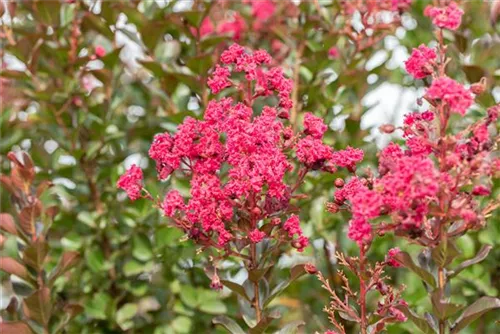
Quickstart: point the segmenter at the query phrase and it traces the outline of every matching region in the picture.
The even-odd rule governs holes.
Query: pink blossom
[[[452,30],[457,30],[461,23],[462,17],[464,11],[460,8],[458,6],[453,0],[448,6],[444,7],[439,7],[427,6],[424,11],[424,15],[430,17],[434,25],[440,28],[444,28]]]
[[[287,232],[289,237],[292,238],[296,235],[302,235],[302,230],[300,226],[300,222],[299,217],[295,215],[291,215],[284,224],[283,227],[286,232]]]
[[[349,223],[348,233],[348,237],[357,243],[359,247],[361,247],[371,242],[373,236],[372,233],[372,227],[366,219],[362,218],[353,218]]]
[[[298,252],[303,252],[305,248],[309,245],[309,240],[306,236],[302,235],[301,234],[298,238],[292,241],[292,246],[297,249]]]
[[[244,19],[239,13],[235,13],[231,19],[227,21],[224,21],[217,26],[217,32],[220,34],[224,34],[228,33],[232,36],[235,41],[239,40],[243,31],[247,29],[246,23]]]
[[[488,108],[487,112],[488,116],[488,121],[491,123],[496,122],[497,118],[498,119],[500,112],[500,104],[492,107]]]
[[[364,188],[366,188],[362,181],[357,177],[353,177],[340,189],[337,190],[334,195],[336,203],[339,204],[343,204],[346,199],[350,199],[353,195],[359,191]]]
[[[125,190],[129,198],[133,201],[138,199],[142,197],[141,195],[142,185],[143,176],[142,169],[134,164],[122,175],[120,177],[117,183],[117,188],[121,188],[121,189]]]
[[[491,191],[490,189],[483,185],[478,185],[473,187],[472,194],[475,196],[486,196],[490,195]]]
[[[411,136],[413,137],[408,138],[406,142],[406,144],[410,150],[412,155],[421,155],[425,156],[429,155],[432,151],[432,147],[427,140],[421,137],[415,136]]]
[[[470,223],[476,221],[477,217],[477,213],[473,210],[469,209],[461,209],[459,213],[460,217],[465,221]]]
[[[173,190],[169,192],[168,192],[163,202],[162,207],[163,211],[166,216],[171,217],[175,215],[176,211],[185,209],[184,199],[183,198],[177,190]]]
[[[260,64],[268,64],[270,63],[272,59],[268,52],[264,50],[258,50],[256,51],[255,51],[253,55],[254,55],[255,61]]]
[[[159,134],[155,136],[148,153],[151,158],[156,161],[156,167],[159,179],[162,180],[168,177],[173,171],[179,167],[180,163],[180,159],[178,155],[173,152],[174,140],[167,132],[163,134]]]
[[[331,160],[336,165],[341,167],[345,167],[350,169],[354,169],[357,163],[363,160],[364,156],[364,152],[360,149],[356,149],[349,146],[344,150],[342,150],[333,152]]]
[[[339,52],[337,48],[335,47],[331,47],[328,51],[328,57],[331,59],[338,59],[339,57]]]
[[[322,138],[324,133],[327,129],[327,126],[324,124],[322,119],[308,112],[306,112],[304,116],[304,132],[309,135],[317,139],[321,139]]]
[[[249,239],[250,239],[252,243],[258,243],[263,240],[263,239],[266,235],[265,233],[256,228],[257,229],[255,229],[249,233]]]
[[[450,78],[446,77],[441,77],[434,80],[429,88],[426,93],[426,96],[432,99],[440,100],[448,105],[452,111],[461,114],[462,116],[466,113],[467,109],[471,106],[473,102],[473,98],[469,90],[465,89],[462,85]]]
[[[271,0],[255,0],[253,1],[252,2],[252,15],[258,20],[264,21],[269,19],[274,14],[275,8],[276,7],[273,1]]]
[[[314,169],[320,169],[326,161],[332,159],[333,150],[328,146],[324,145],[320,139],[317,139],[311,136],[306,136],[297,143],[296,148],[296,154],[299,161],[303,163],[308,167]]]
[[[405,63],[405,67],[408,73],[412,75],[416,79],[421,79],[427,76],[432,73],[432,63],[437,57],[434,49],[428,47],[422,44],[418,48],[414,48],[410,57]]]
[[[245,49],[241,46],[235,43],[234,43],[226,50],[222,53],[220,58],[222,63],[226,64],[230,64],[236,62],[236,58],[237,60],[245,51]]]
[[[478,143],[478,144],[482,144],[488,142],[490,138],[490,135],[488,129],[487,124],[483,123],[476,127],[473,131],[474,141]]]
[[[216,65],[216,68],[212,76],[209,78],[207,83],[211,90],[213,94],[217,94],[225,88],[230,87],[231,85],[229,80],[230,72],[227,68]]]
[[[213,34],[215,30],[212,21],[209,17],[205,17],[202,22],[199,28],[199,37],[202,38],[208,35]],[[191,31],[193,35],[197,36],[197,31],[195,28],[191,28]]]
[[[400,249],[397,247],[393,248],[391,248],[388,252],[386,257],[386,261],[389,266],[396,267],[401,267],[402,265],[394,258],[395,256],[396,255],[400,253]]]
[[[407,318],[405,314],[401,311],[395,307],[390,307],[389,309],[389,313],[390,313],[392,317],[394,317],[396,321],[400,322],[404,322],[407,321]]]
[[[95,48],[95,55],[99,58],[101,58],[105,56],[106,55],[106,51],[104,47],[100,45],[97,45]]]
[[[351,210],[354,217],[360,217],[368,219],[375,218],[380,215],[380,209],[383,203],[383,199],[379,193],[375,191],[369,189],[365,187],[361,187],[349,197],[352,206]]]

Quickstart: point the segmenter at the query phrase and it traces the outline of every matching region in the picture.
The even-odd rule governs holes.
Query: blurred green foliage
[[[204,270],[206,259],[196,253],[196,248],[144,201],[129,202],[114,186],[119,175],[135,160],[145,169],[145,179],[153,195],[164,193],[169,184],[156,181],[154,169],[145,154],[154,135],[167,130],[172,131],[187,116],[200,117],[209,97],[205,82],[220,53],[233,41],[229,35],[197,37],[193,32],[207,15],[223,15],[237,10],[251,27],[252,18],[249,5],[238,2],[181,1],[118,0],[114,1],[24,1],[8,3],[2,19],[2,92],[0,166],[4,174],[11,168],[5,157],[10,150],[25,150],[33,157],[40,179],[52,180],[56,185],[49,192],[59,201],[60,212],[55,219],[49,239],[55,260],[62,251],[78,251],[82,259],[70,276],[60,277],[55,284],[58,298],[80,304],[85,310],[64,329],[68,333],[224,333],[212,324],[212,317],[223,314],[238,318],[237,298],[228,290],[218,293],[210,290]],[[298,86],[298,125],[303,110],[324,117],[326,124],[340,124],[326,133],[326,141],[337,148],[349,146],[364,148],[366,156],[363,168],[375,165],[377,148],[371,130],[361,126],[361,119],[374,107],[363,104],[363,98],[387,82],[405,88],[425,85],[411,81],[396,59],[413,47],[433,40],[431,22],[421,14],[428,1],[414,0],[411,12],[403,14],[403,26],[377,43],[359,53],[353,52],[349,39],[336,33],[338,1],[301,1],[293,15],[280,5],[272,29],[261,31],[247,29],[238,42],[248,47],[268,49]],[[469,117],[477,117],[500,98],[500,45],[499,28],[488,21],[490,4],[480,1],[465,1],[464,23],[458,32],[445,35],[455,59],[448,70],[460,81],[474,83],[484,76],[489,80],[490,91],[480,96],[479,103]],[[347,216],[328,214],[323,204],[332,197],[334,175],[318,175],[308,177],[302,191],[310,196],[297,203],[302,209],[301,219],[313,245],[303,254],[283,254],[278,266],[284,268],[300,262],[315,262],[335,286],[339,281],[334,251],[354,254],[357,247],[345,237]],[[496,296],[500,290],[500,217],[496,212],[485,230],[462,237],[458,242],[463,254],[457,261],[472,257],[484,242],[495,247],[485,261],[464,271],[452,287],[460,302],[470,302],[483,295]],[[324,330],[329,324],[321,309],[329,300],[315,277],[307,276],[294,283],[274,302],[283,315],[274,328],[294,320],[305,320],[304,334]],[[427,294],[418,277],[406,270],[395,269],[390,274],[397,284],[407,285],[404,297],[420,314],[429,309]],[[412,254],[417,254],[418,248],[386,236],[376,240],[370,258],[381,261],[390,247],[399,246]],[[491,312],[463,333],[497,333],[499,313]],[[407,323],[389,327],[389,333],[414,332],[414,325]],[[12,212],[13,208],[7,192],[1,191],[1,212]],[[16,241],[9,239],[3,244],[2,254],[16,253]],[[342,56],[337,60],[328,59],[327,53],[330,46],[337,46]],[[0,273],[5,298],[10,297],[8,275]],[[105,47],[106,55],[95,60],[90,59],[97,45]],[[282,42],[278,49],[272,49],[275,40]],[[227,273],[236,277],[238,273],[228,267]],[[378,99],[398,99],[396,95]],[[5,309],[1,317],[9,319]],[[495,194],[500,192],[497,179]],[[179,183],[176,188],[188,187]],[[463,126],[457,119],[457,128]]]

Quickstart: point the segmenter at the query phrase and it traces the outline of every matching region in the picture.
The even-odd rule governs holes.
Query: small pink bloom
[[[258,243],[263,240],[263,239],[266,235],[265,233],[256,228],[257,229],[255,229],[249,233],[249,238],[252,243]]]
[[[491,191],[490,189],[483,185],[478,185],[473,187],[472,194],[475,196],[486,196],[490,195]]]
[[[106,55],[106,51],[104,47],[100,45],[99,45],[95,47],[95,55],[99,58],[101,58],[105,56]]]
[[[390,307],[389,309],[389,313],[390,313],[392,317],[394,317],[396,321],[400,322],[404,322],[408,319],[407,318],[404,313],[395,307]]]
[[[461,23],[462,17],[464,12],[453,0],[448,6],[444,7],[439,7],[427,6],[424,11],[424,15],[430,17],[434,25],[440,28],[444,28],[452,30],[457,30]]]
[[[432,99],[436,99],[440,100],[448,105],[452,111],[464,115],[469,107],[473,104],[473,98],[469,90],[454,80],[448,77],[441,77],[434,80],[426,93],[427,96]]]
[[[335,47],[331,47],[328,51],[328,57],[331,59],[338,59],[339,57],[339,52],[337,48]]]
[[[202,22],[199,28],[199,37],[202,38],[208,35],[210,35],[214,33],[214,26],[211,19],[209,17],[205,17]],[[192,27],[191,28],[191,33],[196,36],[197,32],[196,28]]]
[[[306,112],[304,118],[304,131],[305,133],[310,135],[315,138],[320,139],[322,138],[324,133],[327,129],[327,125],[325,125],[322,119],[308,112]]]
[[[390,249],[387,254],[386,259],[387,264],[393,267],[401,267],[402,265],[395,259],[394,258],[396,255],[400,253],[400,249],[397,247]]]
[[[185,209],[184,199],[183,198],[177,190],[173,190],[166,194],[162,207],[163,211],[166,216],[171,217],[175,215],[176,211]]]
[[[117,188],[121,188],[121,189],[125,190],[129,198],[133,201],[141,198],[142,183],[143,177],[142,169],[134,164],[120,177],[117,183]]]
[[[421,79],[431,74],[432,72],[432,63],[437,57],[434,49],[428,47],[422,44],[418,48],[414,48],[410,57],[405,63],[405,67],[408,73],[416,79]]]
[[[217,32],[220,34],[224,34],[228,33],[232,36],[235,41],[239,40],[243,31],[246,30],[246,25],[245,21],[241,15],[237,13],[235,13],[232,18],[232,19],[228,21],[224,21],[220,24],[217,27]]]
[[[223,289],[223,286],[217,273],[213,273],[215,274],[212,277],[210,287],[214,290],[215,290],[219,291]]]
[[[273,1],[271,0],[255,0],[253,1],[252,2],[252,14],[257,20],[261,21],[265,21],[272,17],[274,13],[276,7]]]
[[[223,66],[216,65],[216,68],[212,76],[208,79],[207,83],[213,94],[216,94],[223,90],[223,89],[231,86],[231,84],[229,80],[230,72],[226,67],[221,67]]]
[[[332,153],[332,161],[334,165],[347,168],[351,170],[354,169],[357,163],[362,161],[364,157],[364,152],[360,149],[356,149],[349,146],[344,150],[336,151]]]
[[[363,218],[353,218],[349,223],[348,233],[348,237],[357,243],[359,247],[370,243],[373,237],[372,228],[371,224],[367,220]]]

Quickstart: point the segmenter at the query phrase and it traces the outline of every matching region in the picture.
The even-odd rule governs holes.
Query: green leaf
[[[259,281],[267,272],[272,266],[268,266],[264,268],[260,268],[252,270],[249,273],[249,280],[255,283]]]
[[[85,259],[88,266],[93,272],[98,273],[104,270],[105,270],[105,262],[104,255],[101,249],[99,248],[91,248],[93,249],[88,249],[85,253]]]
[[[0,333],[5,333],[26,334],[30,334],[34,333],[28,325],[24,322],[16,321],[18,322],[1,322],[0,325]]]
[[[467,77],[467,79],[470,83],[474,83],[479,82],[482,77],[487,75],[484,69],[479,66],[475,65],[463,65],[462,68],[465,73]]]
[[[46,25],[55,26],[59,25],[60,21],[60,14],[61,2],[57,1],[38,1],[34,3],[34,16],[42,23]]]
[[[413,261],[410,255],[406,252],[401,252],[394,256],[396,260],[419,276],[427,283],[433,287],[436,287],[436,284],[434,276],[430,273],[422,268],[416,265]]]
[[[459,333],[459,331],[465,328],[475,320],[477,319],[487,312],[494,309],[500,308],[500,299],[492,297],[482,297],[476,301],[465,309],[464,311],[451,327],[452,329],[450,334],[454,334]]]
[[[300,327],[304,326],[305,324],[305,322],[300,320],[298,321],[296,321],[289,323],[282,328],[278,331],[277,331],[273,334],[297,334]]]
[[[250,302],[250,299],[246,293],[246,292],[243,286],[233,282],[226,280],[221,280],[221,283],[232,291],[236,293],[245,299]]]
[[[85,311],[86,315],[92,318],[104,320],[107,319],[109,312],[109,308],[112,303],[113,302],[111,298],[107,293],[102,292],[94,295],[88,300],[85,306]]]
[[[189,285],[185,285],[181,290],[181,292],[180,296],[182,301],[188,306],[192,308],[197,308],[199,304],[198,297],[198,291],[194,287]]]
[[[0,229],[9,233],[17,236],[18,234],[17,228],[14,220],[12,216],[12,215],[4,213],[0,213]]]
[[[145,272],[149,272],[153,270],[154,264],[152,261],[145,263],[140,262],[132,259],[132,260],[126,262],[123,268],[124,275],[128,277],[137,275]]]
[[[125,303],[116,313],[116,320],[118,324],[120,324],[128,320],[133,318],[136,314],[138,310],[138,306],[136,304],[132,303]]]
[[[38,290],[27,298],[23,299],[23,311],[26,316],[31,319],[45,326],[49,323],[50,318],[52,310],[52,304],[50,298],[50,291],[47,287],[42,289]]]
[[[266,299],[264,303],[264,307],[268,305],[272,300],[280,294],[294,281],[306,273],[305,269],[303,264],[301,264],[293,267],[290,272],[290,278],[277,284]]]
[[[80,256],[78,252],[72,251],[68,251],[63,253],[56,267],[52,272],[50,276],[51,281],[55,280],[58,277],[62,275],[66,272],[72,268],[79,262],[80,258]]]
[[[425,334],[434,334],[438,332],[437,328],[434,328],[427,320],[420,317],[408,308],[409,307],[403,306],[399,306],[401,307],[398,307],[415,325],[419,329]]]
[[[212,300],[208,300],[204,302],[202,302],[199,308],[202,311],[209,314],[215,314],[213,315],[221,314],[225,314],[227,311],[227,307],[222,301],[214,299]]]
[[[445,267],[459,255],[460,255],[460,251],[457,248],[454,242],[450,240],[446,242],[442,242],[436,247],[432,249],[431,254],[434,261],[441,267]]]
[[[216,316],[212,321],[214,324],[223,326],[225,328],[232,334],[245,334],[244,330],[233,320],[226,316]]]
[[[260,322],[254,327],[249,330],[249,334],[260,334],[265,333],[265,331],[269,326],[272,321],[281,317],[281,315],[278,311],[274,311],[267,315],[264,314],[264,315]]]
[[[143,234],[137,234],[133,236],[132,246],[133,244],[132,253],[135,258],[142,261],[147,261],[151,259],[152,259],[153,255],[151,242],[147,236]]]
[[[172,323],[172,327],[176,332],[181,333],[189,333],[191,332],[192,322],[190,318],[183,316],[178,316],[180,317],[176,317]]]
[[[42,268],[49,249],[48,244],[40,238],[39,238],[25,249],[23,255],[23,260],[25,263],[40,272]]]
[[[470,259],[463,262],[459,265],[454,270],[449,273],[449,277],[451,278],[456,276],[457,275],[463,270],[470,266],[478,263],[484,260],[488,255],[492,248],[492,246],[490,245],[484,245],[476,255],[475,257]]]
[[[14,259],[9,257],[0,257],[0,270],[5,272],[9,274],[17,276],[26,281],[29,282],[33,283],[34,281],[29,274],[29,273],[25,266]]]
[[[442,293],[441,289],[437,289],[432,292],[431,299],[433,307],[434,312],[440,320],[445,320],[459,311],[463,309],[463,305],[456,304],[444,302],[441,298]]]

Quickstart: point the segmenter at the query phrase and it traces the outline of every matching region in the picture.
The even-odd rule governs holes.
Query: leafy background
[[[210,96],[204,83],[223,49],[233,41],[230,35],[213,35],[198,39],[193,32],[207,15],[222,17],[238,11],[250,27],[253,21],[250,5],[238,2],[172,1],[112,1],[83,1],[78,5],[55,1],[31,1],[5,2],[1,14],[5,37],[2,41],[0,166],[4,174],[11,168],[6,156],[9,151],[27,150],[38,169],[38,178],[52,180],[55,184],[45,201],[59,204],[60,210],[50,231],[51,260],[68,250],[78,251],[83,258],[73,271],[56,282],[56,297],[83,305],[83,312],[66,327],[67,333],[224,333],[210,322],[218,314],[238,315],[237,299],[227,289],[219,293],[209,290],[209,281],[204,272],[207,261],[179,231],[168,227],[167,222],[145,201],[130,202],[114,187],[118,176],[134,162],[144,167],[146,183],[153,194],[163,194],[171,184],[156,181],[153,165],[146,154],[154,134],[175,128],[187,116],[200,116]],[[298,4],[280,2],[272,25],[262,31],[246,29],[238,42],[249,47],[266,49],[281,62],[287,74],[295,80],[299,102],[297,110],[298,125],[303,111],[312,111],[331,125],[325,140],[336,148],[351,146],[363,148],[367,152],[363,167],[375,166],[377,147],[398,138],[379,134],[377,127],[385,123],[400,123],[403,114],[416,108],[416,100],[426,83],[410,80],[401,64],[413,47],[433,40],[432,27],[422,13],[428,2],[415,0],[410,11],[403,15],[402,26],[365,51],[353,54],[351,45],[345,37],[337,34],[343,22],[335,19],[340,7],[336,1],[304,1]],[[490,105],[500,102],[500,47],[499,26],[489,21],[492,3],[466,0],[464,22],[459,31],[445,35],[454,59],[448,71],[463,82],[472,83],[486,75],[492,92],[483,94],[468,117],[480,117]],[[313,245],[304,254],[284,253],[277,267],[287,268],[297,263],[312,262],[336,285],[339,281],[334,251],[355,254],[356,248],[345,236],[347,216],[328,214],[323,204],[332,197],[334,175],[311,175],[301,190],[310,196],[300,202],[303,226]],[[484,242],[495,246],[487,260],[464,271],[452,287],[456,295],[469,303],[483,295],[497,296],[500,288],[500,218],[497,211],[484,230],[460,238],[461,260],[473,256]],[[283,316],[274,326],[294,320],[305,320],[304,334],[325,330],[329,325],[321,309],[329,300],[314,276],[307,276],[292,284],[275,303]],[[421,314],[430,307],[425,289],[415,275],[402,268],[389,273],[397,283],[407,285],[404,297]],[[493,312],[478,321],[463,333],[497,333],[494,321],[500,314]],[[0,271],[2,317],[8,317],[6,308],[15,292],[8,276]],[[390,236],[377,239],[370,256],[374,261],[383,259],[387,250],[397,244]],[[71,59],[71,35],[75,19],[80,25],[77,60]],[[0,251],[2,255],[17,256],[17,242],[7,237]],[[1,191],[1,212],[12,212],[13,208],[7,192]],[[390,327],[389,333],[414,332],[410,322]],[[89,58],[97,44],[106,48],[106,56],[92,62]],[[328,47],[336,45],[342,57],[333,60],[327,57]],[[226,274],[236,280],[242,275],[229,265]],[[415,246],[401,243],[400,247],[415,255],[418,250]],[[273,49],[275,39],[283,44]],[[457,128],[463,127],[463,122],[456,119]],[[178,181],[176,188],[188,187]],[[494,192],[499,193],[498,180]]]

